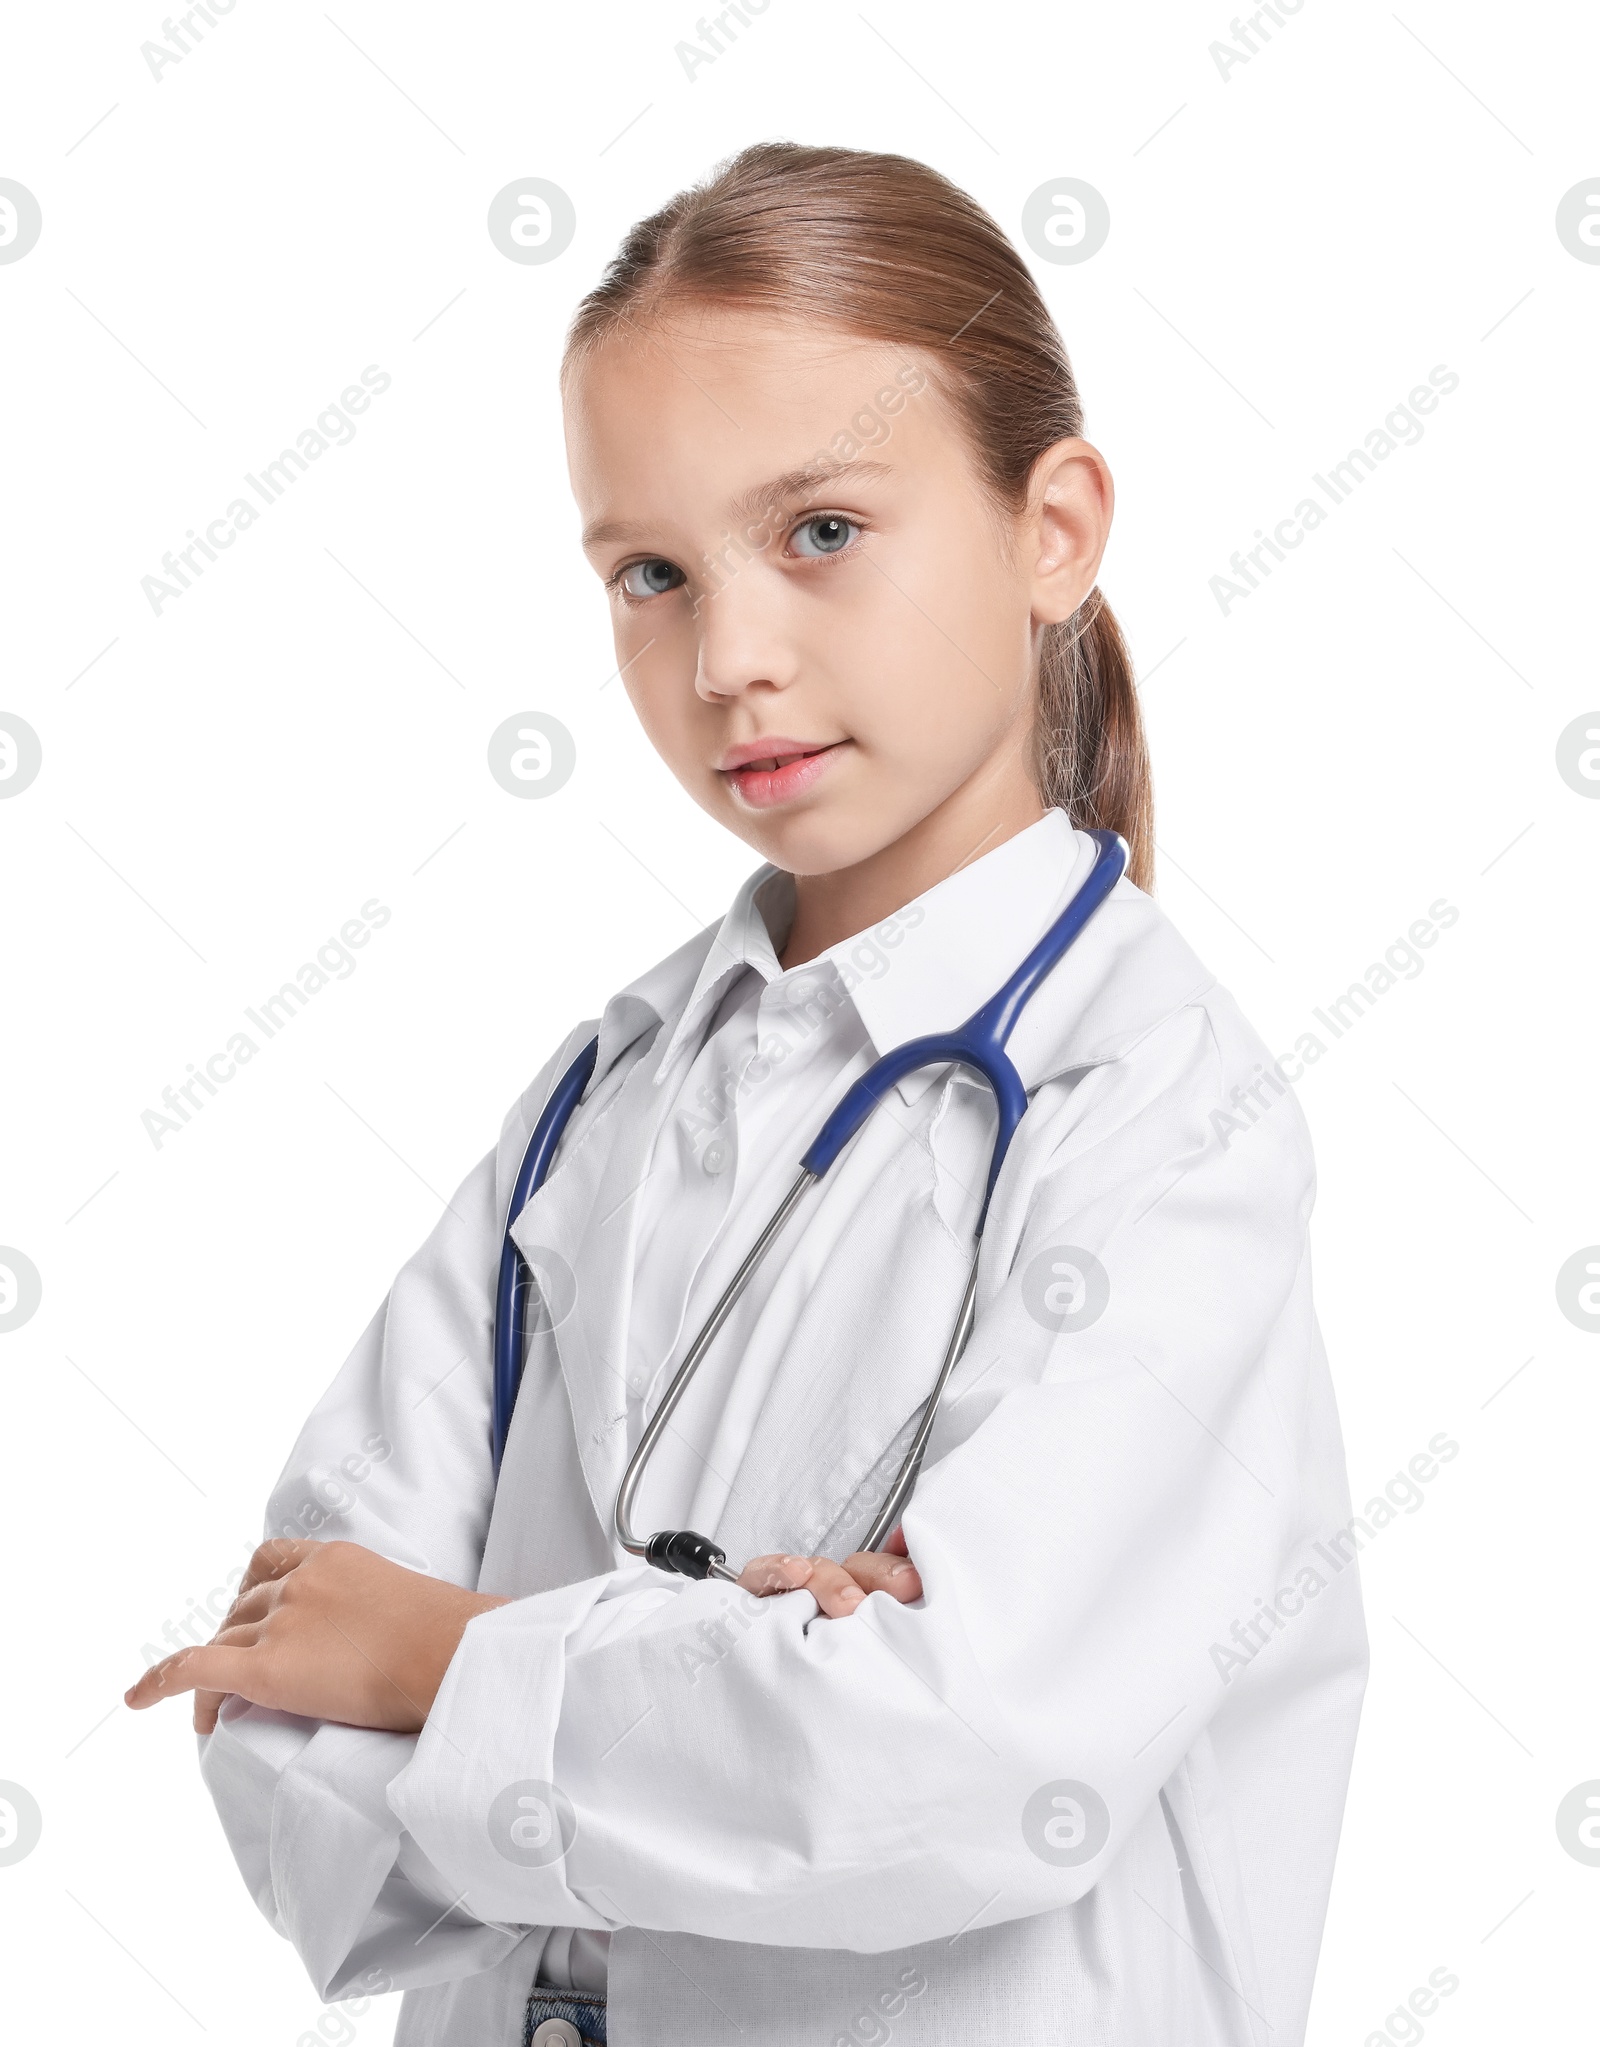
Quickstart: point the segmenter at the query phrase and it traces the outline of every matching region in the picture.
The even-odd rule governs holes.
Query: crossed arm
[[[405,1568],[354,1542],[277,1539],[258,1547],[231,1607],[210,1643],[177,1652],[151,1667],[123,1696],[138,1711],[168,1697],[192,1691],[194,1730],[210,1734],[224,1697],[235,1694],[259,1705],[319,1720],[405,1733],[420,1731],[469,1620],[508,1601]],[[763,1556],[746,1565],[739,1583],[761,1597],[803,1588],[812,1594],[825,1617],[847,1617],[875,1590],[904,1603],[921,1597],[922,1582],[897,1529],[886,1553],[859,1552],[838,1563],[824,1557]]]

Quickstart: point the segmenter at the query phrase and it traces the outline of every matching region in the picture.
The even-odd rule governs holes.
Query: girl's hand
[[[870,1592],[881,1591],[904,1603],[923,1596],[920,1575],[908,1557],[903,1532],[896,1527],[884,1552],[856,1552],[840,1564],[824,1557],[765,1556],[752,1560],[739,1575],[742,1588],[762,1596],[803,1588],[813,1593],[824,1616],[843,1617],[855,1611]]]
[[[236,1598],[211,1644],[178,1652],[151,1667],[125,1695],[126,1704],[140,1710],[176,1693],[195,1692],[193,1724],[197,1732],[212,1733],[222,1699],[231,1693],[267,1707],[318,1719],[408,1733],[420,1730],[469,1619],[506,1601],[416,1573],[351,1542],[282,1539],[266,1542],[255,1552]]]

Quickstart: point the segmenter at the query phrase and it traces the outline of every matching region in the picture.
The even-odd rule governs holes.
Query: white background
[[[633,726],[564,482],[555,379],[563,324],[628,224],[745,142],[771,135],[906,151],[951,174],[1016,235],[1023,202],[1046,179],[1085,178],[1109,201],[1111,239],[1081,267],[1036,263],[1120,492],[1103,584],[1135,647],[1157,769],[1161,901],[1277,1050],[1443,896],[1460,920],[1300,1084],[1319,1153],[1318,1290],[1359,1506],[1442,1429],[1460,1451],[1362,1558],[1374,1664],[1310,2032],[1316,2047],[1364,2042],[1434,1968],[1461,1982],[1422,2027],[1439,2044],[1568,2037],[1590,1998],[1599,1876],[1558,1844],[1557,1802],[1600,1771],[1592,1590],[1598,1343],[1559,1312],[1554,1275],[1600,1232],[1594,1177],[1595,844],[1600,812],[1556,773],[1557,736],[1600,702],[1594,655],[1597,267],[1567,254],[1553,228],[1560,196],[1600,168],[1594,108],[1600,22],[1590,9],[1312,0],[1224,81],[1207,46],[1230,32],[1221,8],[775,4],[691,82],[673,50],[693,20],[643,3],[557,10],[245,0],[156,83],[139,48],[162,33],[153,5],[17,9],[0,86],[0,167],[42,203],[39,245],[0,273],[6,650],[0,704],[39,732],[44,770],[0,815],[6,1036],[0,1234],[43,1273],[39,1313],[0,1341],[7,1616],[0,1769],[43,1808],[41,1845],[0,1875],[1,2001],[12,2037],[293,2044],[320,2015],[300,1966],[245,1895],[198,1777],[185,1707],[133,1717],[118,1702],[162,1632],[242,1561],[294,1432],[442,1203],[568,1026],[720,910],[752,859],[683,798]],[[339,980],[159,1150],[140,1118],[371,896],[393,916]],[[371,363],[393,379],[359,424],[178,600],[154,615],[139,584]],[[1440,363],[1460,388],[1263,586],[1224,617],[1207,585]],[[552,713],[576,735],[578,771],[548,802],[513,801],[486,773],[487,734],[522,710]],[[527,175],[555,180],[576,204],[576,240],[547,266],[507,262],[484,230],[490,197]],[[393,2001],[352,2022],[363,2044],[389,2038]]]

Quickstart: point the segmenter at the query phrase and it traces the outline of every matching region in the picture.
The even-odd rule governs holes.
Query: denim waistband
[[[526,2009],[522,2047],[530,2047],[535,2029],[545,2021],[552,2018],[565,2020],[576,2028],[589,2047],[606,2047],[606,1999],[602,1996],[575,1991],[536,1987],[530,1996]]]

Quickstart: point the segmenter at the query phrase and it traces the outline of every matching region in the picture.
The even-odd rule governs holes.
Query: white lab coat
[[[596,1073],[550,1178],[514,1231],[556,1297],[536,1328],[497,1495],[487,1457],[493,1280],[511,1179],[549,1089],[594,1026],[575,1031],[517,1104],[307,1423],[268,1512],[268,1530],[335,1535],[512,1602],[471,1622],[419,1738],[317,1724],[229,1700],[201,1764],[260,1909],[296,1944],[323,1996],[404,1986],[401,2047],[512,2047],[541,1957],[581,1963],[568,1928],[608,1934],[612,2047],[792,2047],[983,2039],[1109,2047],[1289,2047],[1302,2039],[1367,1662],[1355,1571],[1328,1542],[1351,1519],[1337,1419],[1311,1300],[1307,1231],[1314,1176],[1304,1119],[1255,1034],[1149,898],[1124,881],[1028,1007],[1010,1046],[1033,1100],[999,1179],[982,1243],[976,1331],[953,1380],[904,1529],[926,1593],[829,1621],[803,1591],[755,1605],[723,1583],[669,1581],[623,1561],[610,1536],[613,1496],[655,1384],[630,1326],[641,1199],[716,998],[729,927],[703,934],[607,1005]],[[963,1289],[993,1117],[986,1089],[946,1068],[893,1094],[808,1202],[728,1344],[761,1389],[731,1465],[718,1441],[715,1537],[734,1564],[772,1549],[845,1555],[869,1522],[930,1385]],[[802,971],[849,988],[842,1076],[904,1039],[954,1023],[986,999],[1087,875],[1095,847],[1056,813],[921,898],[920,911]],[[726,1166],[728,1227],[681,1300],[695,1315],[765,1216],[741,1191],[786,1182],[793,1160],[741,1161]],[[567,1850],[532,1860],[505,1853],[505,1797],[554,1784]],[[645,1481],[650,1526],[689,1508],[671,1464]],[[318,1485],[339,1511],[307,1528]]]

